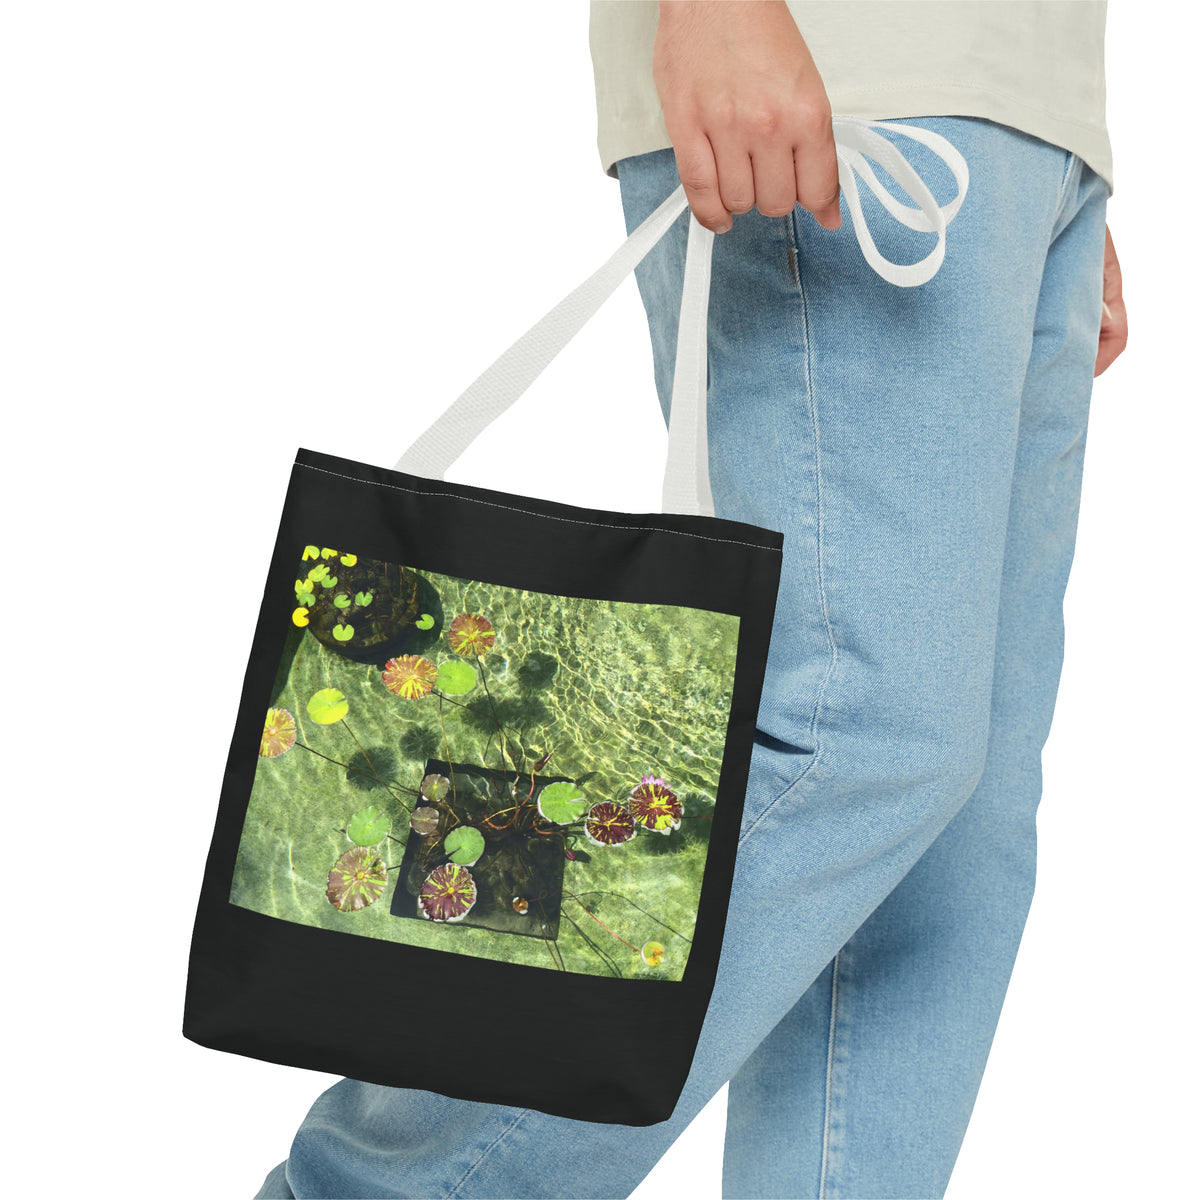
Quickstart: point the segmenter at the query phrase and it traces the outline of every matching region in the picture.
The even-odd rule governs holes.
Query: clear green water
[[[259,758],[229,898],[232,903],[281,919],[373,938],[553,969],[660,981],[681,979],[693,936],[732,694],[739,618],[687,608],[562,598],[421,571],[441,596],[445,628],[423,655],[437,664],[453,658],[445,631],[455,613],[482,613],[495,626],[496,645],[477,661],[492,701],[481,684],[454,704],[434,693],[412,701],[392,694],[382,684],[381,668],[350,661],[303,632],[272,703],[293,714],[298,744],[277,758]],[[580,835],[574,844],[591,859],[566,862],[556,955],[542,938],[394,916],[389,909],[400,871],[391,870],[383,897],[358,912],[341,912],[326,898],[329,870],[351,845],[345,830],[352,812],[373,804],[390,816],[392,837],[380,849],[385,863],[399,865],[409,833],[407,804],[422,803],[407,792],[392,794],[369,775],[363,751],[380,777],[415,791],[429,758],[512,769],[503,759],[492,704],[523,772],[547,751],[553,755],[543,774],[577,779],[588,801],[626,800],[645,774],[663,778],[684,803],[680,827],[666,835],[643,829],[624,845],[597,847]],[[350,704],[344,722],[320,726],[306,712],[311,695],[322,688],[337,688]],[[647,964],[640,950],[649,942],[662,943],[661,962]]]

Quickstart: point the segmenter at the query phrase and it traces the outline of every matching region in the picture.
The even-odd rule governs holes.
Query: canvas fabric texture
[[[834,114],[874,120],[940,115],[973,116],[992,120],[1077,154],[1106,182],[1110,198],[1114,191],[1113,162],[1105,115],[1104,37],[1107,5],[1103,0],[1007,0],[988,4],[971,0],[789,0],[788,6],[821,74]],[[652,57],[658,17],[658,0],[591,0],[589,36],[597,105],[597,146],[603,171],[614,178],[619,159],[671,146],[652,74]]]

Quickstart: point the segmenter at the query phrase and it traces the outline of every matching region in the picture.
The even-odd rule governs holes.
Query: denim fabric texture
[[[947,137],[970,164],[970,190],[948,233],[946,260],[932,281],[909,289],[888,284],[865,263],[843,200],[843,227],[830,233],[798,206],[785,218],[742,213],[714,243],[708,336],[710,472],[717,514],[785,533],[783,573],[718,978],[686,1089],[671,1120],[649,1127],[603,1125],[344,1079],[321,1094],[257,1197],[627,1197],[712,1095],[730,1083],[722,1195],[733,1198],[942,1197],[974,1104],[1033,892],[1041,749],[1049,731],[1063,654],[1062,600],[1074,547],[1089,403],[1100,322],[1107,186],[1077,155],[981,117],[902,118]],[[637,268],[663,416],[668,416],[688,223],[686,213]],[[630,232],[680,184],[673,150],[621,160],[617,170]],[[862,187],[863,213],[885,258],[911,263],[927,254],[934,237],[904,228]],[[887,132],[943,204],[956,192],[949,169],[921,143]]]

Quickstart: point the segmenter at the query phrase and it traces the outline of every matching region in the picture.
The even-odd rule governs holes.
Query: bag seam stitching
[[[765,546],[736,539],[714,537],[697,533],[648,525],[635,526],[589,521],[543,513],[471,497],[462,496],[452,493],[434,492],[381,481],[372,481],[314,466],[297,460],[294,465],[368,486],[378,486],[418,495],[463,501],[467,503],[483,505],[551,520],[598,528],[606,528],[631,532],[651,531],[723,544],[746,546],[753,549],[782,553],[782,547]]]

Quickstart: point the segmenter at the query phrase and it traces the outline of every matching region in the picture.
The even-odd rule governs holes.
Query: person
[[[1122,352],[1128,335],[1119,265],[1105,219],[1113,179],[1103,119],[1103,4],[664,2],[592,3],[591,32],[603,169],[616,177],[630,232],[682,183],[695,219],[714,232],[709,317],[708,455],[716,515],[782,530],[784,562],[718,977],[688,1082],[671,1119],[648,1127],[611,1126],[344,1079],[320,1096],[258,1196],[605,1197],[628,1195],[709,1099],[729,1083],[722,1189],[726,1197],[939,1197],[944,1194],[976,1096],[1032,896],[1041,748],[1049,730],[1063,653],[1062,600],[1073,551],[1091,384]],[[954,186],[939,158],[886,120],[944,135],[968,160],[971,180],[938,274],[920,287],[897,287],[873,273],[842,211],[833,115],[875,119],[936,193]],[[663,416],[668,417],[688,224],[681,219],[637,268]],[[866,194],[863,211],[883,256],[902,263],[927,254],[930,236],[898,225]]]

